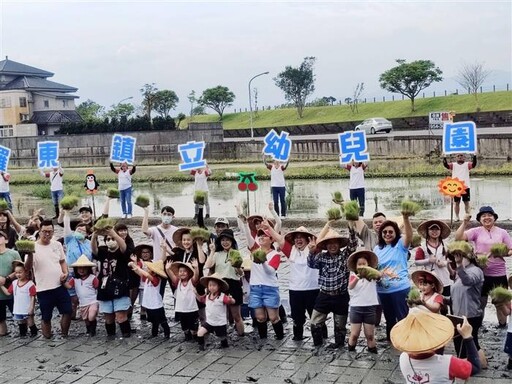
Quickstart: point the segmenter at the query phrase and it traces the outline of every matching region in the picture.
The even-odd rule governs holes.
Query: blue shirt
[[[395,246],[387,245],[381,249],[378,245],[373,249],[378,258],[378,270],[381,271],[386,268],[388,268],[398,276],[397,278],[391,278],[387,276],[383,276],[377,284],[377,292],[382,294],[398,292],[410,288],[410,283],[408,273],[407,257],[408,255],[408,248],[404,246],[402,238],[401,237]]]
[[[86,239],[83,242],[76,239],[73,234],[71,234],[65,237],[66,255],[66,263],[72,272],[71,264],[75,263],[83,253],[89,260],[92,260],[92,255],[91,244],[90,240]]]

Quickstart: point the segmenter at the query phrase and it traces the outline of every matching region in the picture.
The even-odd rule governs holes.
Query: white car
[[[370,118],[365,120],[360,124],[355,127],[355,130],[363,130],[370,134],[374,134],[380,132],[384,132],[389,133],[393,129],[392,124],[390,121],[384,118]]]

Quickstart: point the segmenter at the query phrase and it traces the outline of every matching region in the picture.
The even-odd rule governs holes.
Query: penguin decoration
[[[89,170],[86,177],[86,181],[84,185],[85,189],[88,194],[96,194],[99,187],[99,183],[97,182],[96,177],[93,170]]]

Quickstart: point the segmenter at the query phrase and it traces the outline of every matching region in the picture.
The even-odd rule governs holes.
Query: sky
[[[203,90],[220,85],[226,86],[237,95],[234,104],[225,112],[232,112],[234,108],[249,108],[248,82],[255,74],[270,71],[252,81],[252,87],[257,89],[259,106],[274,106],[285,102],[284,95],[272,80],[287,66],[299,67],[304,57],[315,56],[316,90],[309,100],[331,95],[341,101],[351,96],[357,83],[365,82],[363,97],[373,98],[391,95],[379,87],[379,75],[396,64],[395,59],[417,60],[424,59],[432,60],[443,72],[444,81],[426,91],[452,92],[461,87],[454,81],[463,63],[482,62],[491,73],[485,83],[485,87],[505,88],[507,83],[512,84],[512,1],[332,1],[328,2],[284,1],[109,1],[86,1],[0,0],[0,56],[55,73],[51,80],[78,88],[78,103],[90,99],[108,107],[130,96],[134,106],[141,103],[140,88],[147,83],[154,83],[160,89],[173,89],[181,100],[173,114],[190,112],[190,104],[187,97],[193,89],[198,97]]]

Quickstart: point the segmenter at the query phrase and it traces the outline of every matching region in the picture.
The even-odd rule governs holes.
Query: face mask
[[[161,216],[162,223],[165,224],[170,224],[172,223],[173,217],[171,216]]]
[[[118,245],[116,241],[114,240],[109,240],[111,241],[107,241],[106,244],[109,249],[113,249],[117,248]]]
[[[78,240],[80,241],[85,239],[85,237],[83,233],[79,232],[74,231],[76,232],[74,232],[74,237]]]
[[[462,260],[462,263],[463,267],[466,267],[470,265],[471,263],[468,259],[464,257]]]

